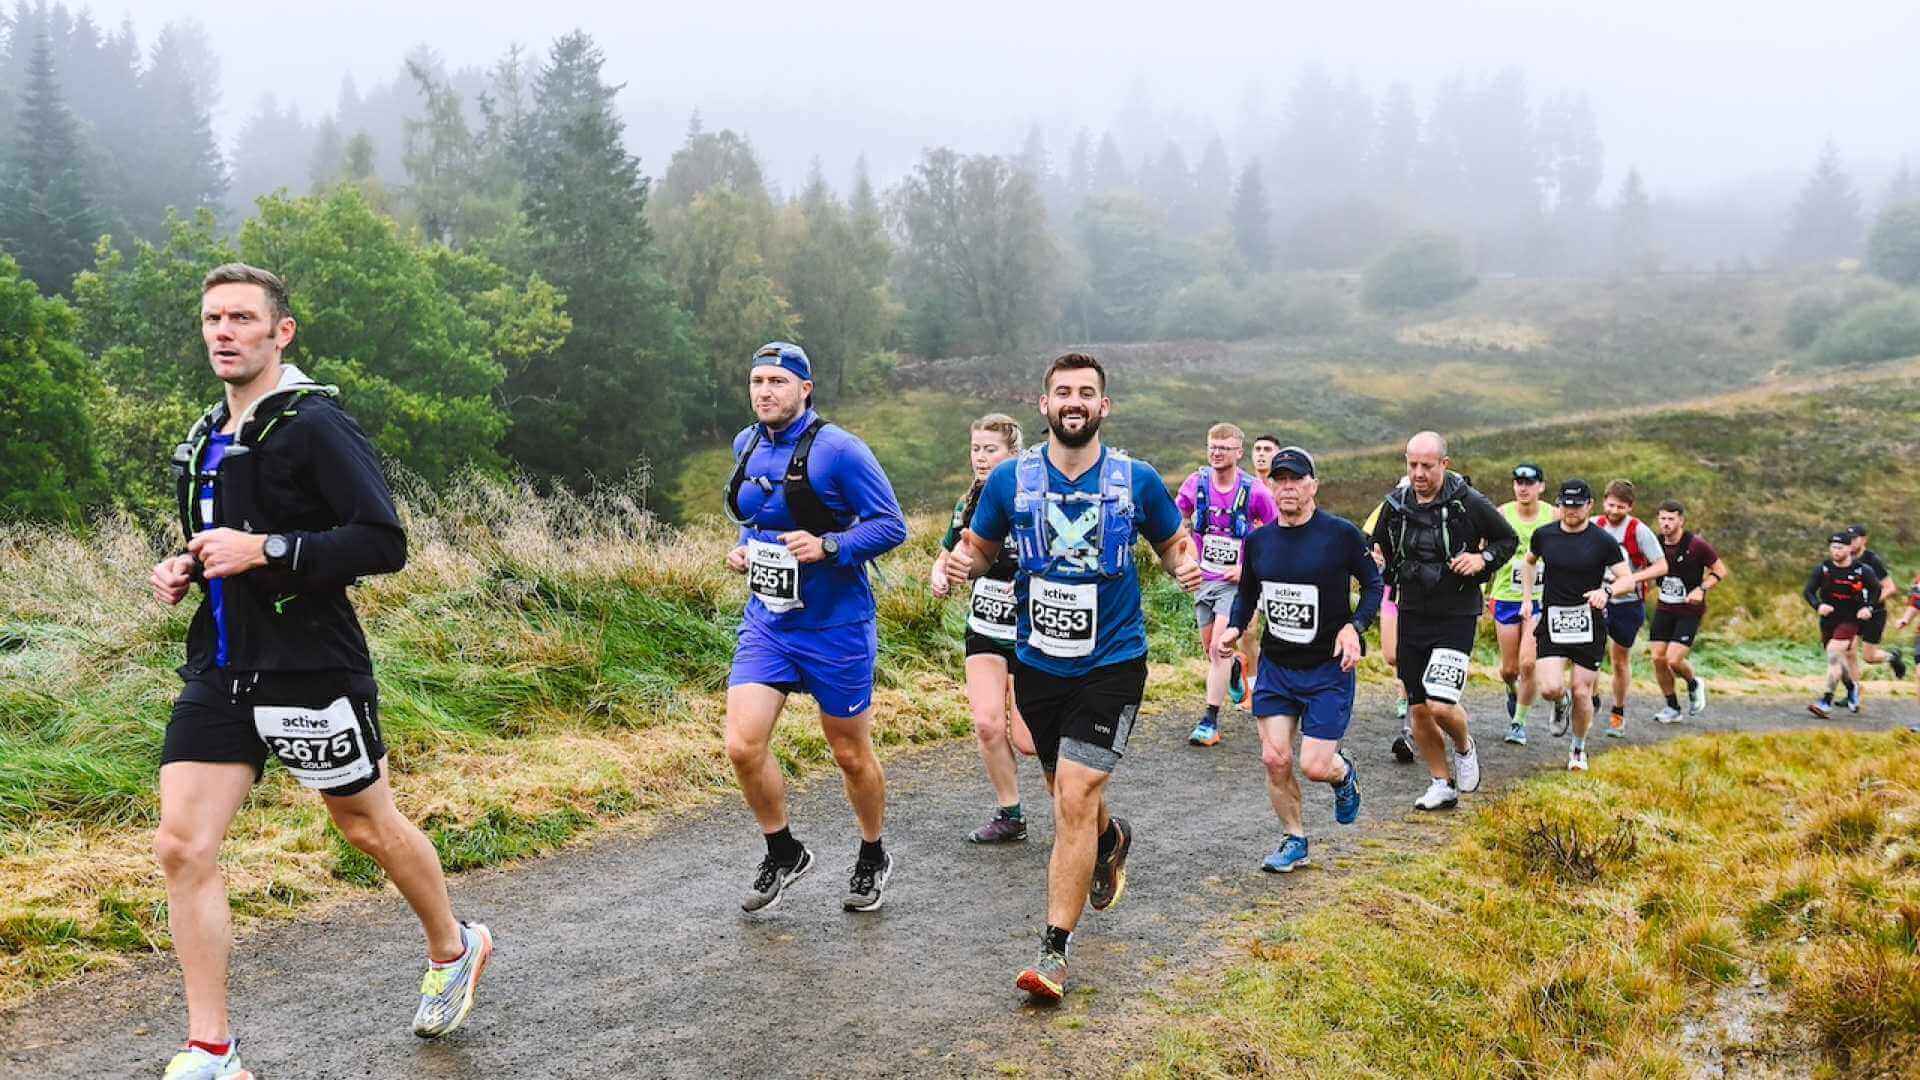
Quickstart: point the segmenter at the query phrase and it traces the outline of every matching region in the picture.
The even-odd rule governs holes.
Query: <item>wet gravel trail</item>
[[[823,778],[794,798],[794,833],[814,848],[818,866],[768,915],[744,917],[736,903],[763,850],[751,816],[737,803],[709,810],[642,837],[618,837],[510,870],[473,872],[454,881],[456,910],[492,925],[500,942],[472,1020],[450,1040],[427,1044],[409,1034],[421,954],[417,926],[396,894],[348,902],[326,915],[267,927],[238,944],[233,981],[235,1027],[248,1063],[262,1080],[333,1078],[974,1075],[1017,1064],[1029,1075],[1105,1075],[1118,1069],[1141,992],[1168,985],[1186,962],[1208,963],[1224,921],[1263,902],[1337,898],[1338,863],[1369,837],[1397,844],[1421,843],[1410,806],[1427,782],[1421,767],[1393,764],[1386,748],[1396,727],[1384,694],[1364,689],[1349,746],[1360,765],[1364,807],[1357,826],[1334,826],[1325,786],[1303,783],[1315,863],[1336,869],[1267,876],[1257,866],[1277,840],[1250,720],[1232,712],[1222,745],[1204,750],[1186,746],[1191,712],[1147,717],[1114,781],[1111,804],[1138,829],[1122,903],[1080,922],[1069,999],[1059,1010],[1029,1005],[1011,981],[1035,950],[1043,922],[1050,807],[1032,762],[1022,763],[1023,792],[1033,826],[1027,843],[983,850],[962,841],[992,800],[970,743],[917,752],[891,761],[888,842],[899,863],[881,912],[847,915],[838,904],[857,839],[837,782]],[[128,972],[64,987],[0,1016],[0,1059],[21,1076],[158,1076],[185,1023],[172,958],[156,957]],[[1501,744],[1505,712],[1491,695],[1470,697],[1487,783],[1463,808],[1528,772],[1564,766],[1565,743],[1546,736],[1543,716],[1528,748]],[[1704,728],[1749,730],[1814,724],[1799,701],[1718,696],[1704,722],[1664,728],[1636,720],[1628,745]],[[1867,724],[1886,727],[1913,707],[1883,700]],[[1622,744],[1595,736],[1595,755]]]

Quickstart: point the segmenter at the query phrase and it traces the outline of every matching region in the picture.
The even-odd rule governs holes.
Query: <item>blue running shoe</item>
[[[1357,783],[1357,769],[1351,758],[1343,752],[1339,755],[1347,766],[1348,772],[1345,780],[1334,788],[1335,819],[1339,824],[1346,825],[1353,824],[1357,818],[1361,803],[1361,798]]]
[[[1514,721],[1509,724],[1507,733],[1504,739],[1506,743],[1525,746],[1528,740],[1526,723]]]
[[[1308,843],[1306,837],[1289,834],[1283,842],[1262,864],[1263,870],[1272,873],[1290,873],[1297,867],[1309,864]]]
[[[1233,659],[1229,675],[1228,688],[1228,694],[1231,702],[1236,705],[1240,705],[1246,700],[1247,690],[1244,678],[1242,657],[1236,655]]]
[[[1220,740],[1219,729],[1217,720],[1204,718],[1192,730],[1189,739],[1191,745],[1206,747],[1210,747],[1217,744]]]

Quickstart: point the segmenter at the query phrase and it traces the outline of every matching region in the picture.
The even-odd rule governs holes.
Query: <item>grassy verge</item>
[[[1688,1018],[1712,1017],[1722,990],[1753,984],[1782,1007],[1761,1037],[1774,1052],[1815,1060],[1826,1075],[1896,1075],[1920,1048],[1920,740],[1908,735],[1800,732],[1691,738],[1602,755],[1588,776],[1537,778],[1448,830],[1425,853],[1369,854],[1368,866],[1336,885],[1327,904],[1296,918],[1274,907],[1235,927],[1234,960],[1156,1003],[1163,1022],[1138,1076],[1327,1075],[1477,1077],[1692,1075],[1695,1047],[1681,1033]]]

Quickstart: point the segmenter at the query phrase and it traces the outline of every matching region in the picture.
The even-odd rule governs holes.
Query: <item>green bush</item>
[[[1447,234],[1430,232],[1412,235],[1397,244],[1367,266],[1362,279],[1362,300],[1368,307],[1379,310],[1401,310],[1428,307],[1461,295],[1473,288],[1477,281],[1470,271],[1462,245],[1457,238]]]
[[[1823,331],[1848,312],[1864,304],[1894,295],[1894,291],[1880,282],[1869,279],[1862,279],[1843,288],[1813,287],[1796,292],[1787,305],[1783,337],[1795,349],[1809,348]]]
[[[1223,275],[1211,273],[1169,293],[1162,302],[1157,321],[1158,335],[1168,338],[1238,339],[1249,336],[1251,312],[1247,295]]]
[[[1264,275],[1248,285],[1248,303],[1252,334],[1295,335],[1330,333],[1344,328],[1352,316],[1352,304],[1348,289],[1335,278],[1310,274]]]
[[[1880,212],[1869,235],[1867,260],[1869,269],[1875,274],[1902,285],[1920,284],[1920,200],[1891,204]]]
[[[1813,345],[1813,351],[1818,358],[1831,363],[1859,363],[1886,360],[1920,354],[1920,294],[1905,293],[1861,305],[1838,319],[1819,334]]]

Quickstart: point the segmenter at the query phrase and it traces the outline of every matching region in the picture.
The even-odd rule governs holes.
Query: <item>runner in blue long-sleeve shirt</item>
[[[726,750],[765,838],[767,853],[742,904],[748,912],[764,909],[813,866],[813,855],[789,830],[784,779],[769,750],[772,730],[791,691],[810,693],[819,704],[822,728],[841,770],[862,837],[843,904],[848,911],[877,910],[895,862],[881,842],[885,805],[884,776],[869,737],[877,642],[875,604],[865,565],[906,540],[905,521],[887,478],[867,445],[845,429],[826,423],[812,408],[810,362],[799,346],[775,341],[757,350],[750,367],[750,395],[757,421],[734,438],[735,470],[726,494],[728,514],[740,524],[739,544],[728,555],[728,566],[748,577],[748,595],[727,692]]]
[[[1308,845],[1301,814],[1301,793],[1293,771],[1293,737],[1297,724],[1301,738],[1299,765],[1308,778],[1333,787],[1336,821],[1351,825],[1361,807],[1356,768],[1338,746],[1350,723],[1355,691],[1354,669],[1363,652],[1362,635],[1378,612],[1385,586],[1366,537],[1351,522],[1316,509],[1317,482],[1313,458],[1303,449],[1287,446],[1273,457],[1271,473],[1279,520],[1249,534],[1231,620],[1215,644],[1220,656],[1229,656],[1257,610],[1266,621],[1253,712],[1259,727],[1270,798],[1287,834],[1262,867],[1271,872],[1287,872],[1308,862]],[[1357,581],[1362,589],[1357,609],[1350,604],[1350,583]]]

